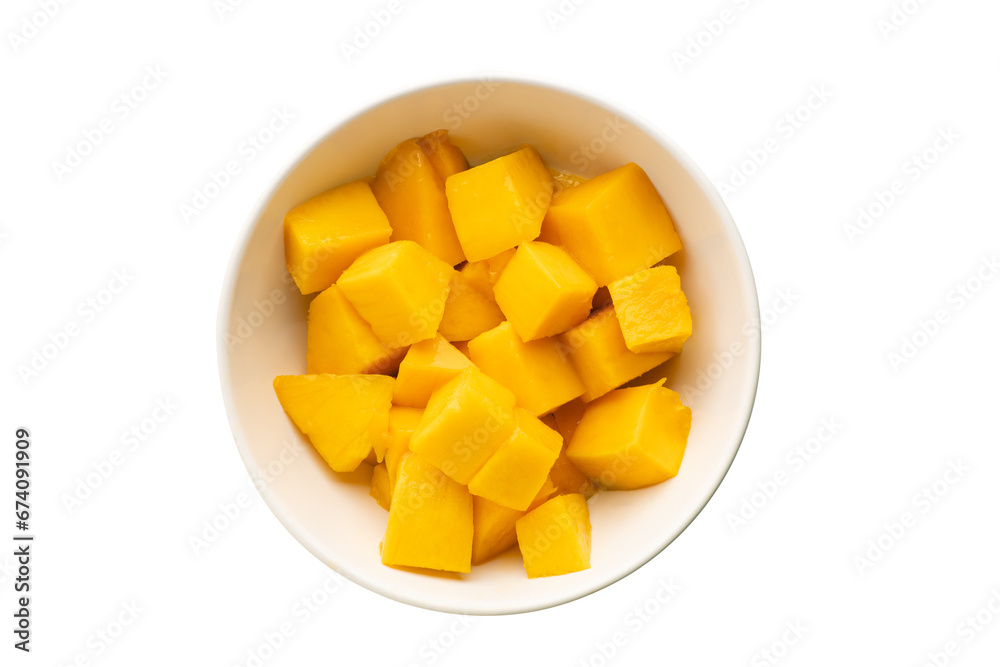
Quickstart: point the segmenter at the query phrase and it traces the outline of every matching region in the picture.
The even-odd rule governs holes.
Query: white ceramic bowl
[[[265,500],[290,533],[323,562],[352,581],[390,598],[428,609],[467,614],[502,614],[536,610],[571,601],[607,586],[642,566],[674,540],[704,507],[729,469],[746,429],[755,395],[760,361],[758,305],[750,264],[736,227],[712,184],[679,148],[645,123],[593,98],[551,86],[525,82],[472,80],[443,84],[406,93],[364,111],[332,129],[280,175],[253,212],[231,260],[219,312],[219,364],[224,401],[239,452]],[[631,161],[643,166],[670,209],[685,249],[670,261],[679,267],[696,327],[682,354],[665,367],[669,387],[679,391],[693,412],[693,425],[680,474],[668,482],[643,490],[601,493],[590,502],[593,531],[592,566],[588,571],[529,581],[516,549],[464,576],[429,575],[382,566],[378,552],[388,515],[369,496],[365,474],[335,475],[308,445],[296,452],[292,444],[305,441],[282,411],[270,384],[275,375],[305,373],[307,298],[298,294],[283,265],[282,219],[287,210],[332,186],[372,174],[380,158],[399,141],[444,127],[474,165],[528,143],[534,145],[549,165],[591,177]],[[731,362],[715,356],[730,353]],[[743,350],[731,355],[734,343]]]

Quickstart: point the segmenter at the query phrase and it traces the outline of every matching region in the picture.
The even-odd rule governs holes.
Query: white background
[[[999,281],[989,263],[1000,248],[996,208],[1000,55],[995,33],[1000,7],[990,0],[910,1],[889,32],[894,0],[655,2],[597,0],[559,3],[410,0],[350,59],[341,48],[389,1],[349,3],[248,0],[221,14],[211,0],[153,3],[100,0],[59,5],[50,19],[35,18],[44,2],[7,0],[2,11],[2,203],[0,257],[4,350],[0,538],[12,533],[13,428],[31,427],[34,459],[33,653],[12,650],[12,557],[2,548],[1,664],[244,665],[282,625],[292,633],[262,664],[830,665],[894,664],[992,665],[1000,654],[1000,563],[997,407]],[[317,593],[330,572],[285,532],[254,491],[232,442],[217,384],[215,317],[229,252],[256,199],[283,165],[335,122],[388,95],[436,80],[490,74],[536,77],[594,93],[645,117],[685,148],[717,184],[734,183],[733,168],[751,173],[726,195],[754,265],[766,328],[757,405],[742,450],[718,493],[691,527],[651,564],[609,588],[563,607],[521,616],[464,619],[404,606],[345,582],[333,596]],[[186,221],[180,211],[229,159],[242,168],[201,213]],[[55,166],[103,121],[112,131],[68,174]],[[295,117],[255,155],[240,145],[265,128],[276,108]],[[71,509],[65,500],[118,450],[110,476]],[[197,554],[189,541],[227,509],[236,517]],[[896,180],[898,194],[866,228],[854,228],[860,207],[875,209]],[[37,376],[22,372],[52,339],[65,344],[42,364]],[[177,406],[161,424],[150,421],[159,399]],[[680,587],[669,603],[656,600],[663,581]],[[306,614],[300,598],[328,599]],[[794,453],[814,438],[809,462]],[[122,435],[146,427],[142,442]]]

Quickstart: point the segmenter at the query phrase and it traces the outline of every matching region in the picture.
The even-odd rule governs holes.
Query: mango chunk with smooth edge
[[[544,222],[544,239],[558,241],[601,286],[649,267],[682,248],[681,243],[666,207],[646,173],[636,164],[630,163],[573,187],[562,190],[554,197]]]
[[[487,561],[515,546],[517,541],[515,525],[518,519],[527,513],[512,509],[473,494],[473,522],[474,526],[472,554],[472,565],[478,565]],[[556,490],[550,479],[546,480],[529,507],[529,511],[547,500]]]
[[[524,343],[517,335],[509,322],[505,322],[469,342],[469,351],[473,363],[485,373],[513,392],[519,405],[537,416],[541,416],[578,397],[585,391],[585,385],[568,359],[557,338],[547,338]]]
[[[627,347],[613,307],[593,314],[589,319],[560,336],[560,340],[585,387],[582,400],[588,403],[670,359],[673,355],[668,352],[633,353]]]
[[[542,242],[526,242],[519,246],[494,286],[495,301],[520,338],[526,342],[559,334],[587,319],[591,311],[592,301],[598,285],[563,248]]]
[[[494,327],[504,320],[504,315],[494,299],[493,289],[489,281],[489,271],[485,261],[467,263],[458,271],[454,272],[448,297],[438,331],[446,340],[453,341],[470,340],[481,333]]]
[[[385,462],[374,465],[369,494],[383,509],[389,510],[391,506],[392,490]]]
[[[444,190],[444,180],[416,138],[399,143],[379,163],[371,188],[375,198],[387,217],[392,230],[391,241],[408,240],[415,242],[448,264],[454,266],[465,259],[455,231]]]
[[[591,549],[591,527],[586,499],[580,493],[556,496],[516,520],[517,542],[522,555],[527,576],[533,578],[565,574],[589,569]]]
[[[642,488],[674,477],[679,471],[691,425],[691,410],[682,404],[679,394],[663,386],[664,380],[654,384],[618,389],[589,404],[567,450],[568,457],[578,468],[605,488],[618,490]]]
[[[324,290],[335,282],[346,268],[363,252],[386,243],[390,239],[391,230],[388,218],[378,204],[368,183],[364,179],[339,186],[312,198],[289,211],[284,218],[283,231],[286,266],[302,295]]]
[[[394,386],[393,403],[397,406],[424,408],[433,392],[467,368],[474,364],[439,334],[433,338],[422,341],[411,346],[400,364],[398,374]]]
[[[272,384],[281,405],[300,431],[307,435],[316,450],[333,470],[339,472],[353,472],[373,449],[379,461],[383,459],[388,443],[388,422],[394,378],[380,375],[321,375],[277,376]]]
[[[667,265],[653,267],[613,282],[608,287],[627,347],[634,352],[664,352],[679,353],[684,343],[692,334],[692,319],[687,299],[681,288],[680,278],[675,267]]]
[[[337,283],[340,289],[365,321],[369,323],[380,341],[391,348],[402,348],[434,336],[437,332],[449,291],[453,268],[442,261],[413,241],[396,241],[368,251],[359,257],[344,272]]]
[[[527,510],[532,501],[543,486],[562,447],[562,436],[523,408],[515,408],[515,428],[508,438],[480,469],[470,481],[467,487],[473,495],[483,497],[495,503],[521,511]]]
[[[448,131],[443,129],[439,129],[424,136],[417,142],[429,159],[443,184],[449,176],[469,168],[468,161],[460,149],[452,143]]]
[[[395,373],[407,348],[393,349],[383,344],[375,335],[370,326],[350,303],[338,286],[331,285],[312,300],[309,307],[307,335],[307,373],[312,374],[326,373],[344,375],[371,373],[387,375]]]
[[[382,562],[387,565],[425,568],[462,573],[470,573],[473,535],[473,499],[467,489],[444,474],[427,459],[412,452],[405,455],[400,464],[381,552]]]
[[[388,425],[389,440],[384,459],[390,484],[390,489],[395,487],[398,474],[398,467],[403,455],[410,451],[409,444],[413,434],[420,423],[424,410],[416,408],[394,406],[390,406]]]
[[[509,436],[514,429],[515,396],[511,391],[475,367],[466,369],[432,394],[420,423],[409,443],[410,450],[421,455],[458,483],[466,485]]]
[[[550,202],[553,189],[552,178],[536,150],[529,145],[514,152],[448,177],[446,184],[446,194],[456,233],[468,261],[484,260],[537,237]]]

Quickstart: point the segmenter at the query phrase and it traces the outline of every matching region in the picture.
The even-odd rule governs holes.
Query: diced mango
[[[571,360],[586,389],[582,396],[583,402],[590,402],[611,390],[639,376],[666,361],[674,355],[668,352],[635,353],[627,349],[614,309],[609,308],[593,314],[589,319],[560,336],[563,348]]]
[[[510,248],[486,260],[489,271],[489,278],[491,285],[495,285],[499,279],[507,265],[513,257],[517,248]]]
[[[680,278],[675,267],[667,265],[660,265],[612,282],[608,287],[627,347],[634,352],[664,352],[679,353],[684,343],[692,334],[692,319],[686,296],[681,289]]]
[[[477,565],[485,562],[514,546],[517,540],[515,526],[517,519],[527,513],[503,506],[481,497],[473,495],[473,520],[474,526],[472,556],[472,564]],[[546,480],[529,507],[529,511],[546,501],[556,490],[550,480]]]
[[[390,483],[390,488],[394,488],[397,479],[399,463],[405,453],[409,452],[409,443],[422,417],[424,411],[422,409],[396,406],[392,406],[389,411],[388,430],[389,437],[388,446],[384,458]]]
[[[607,489],[636,489],[658,483],[675,476],[679,471],[691,425],[691,411],[681,403],[680,394],[663,387],[664,380],[654,384],[620,389],[612,392],[588,405],[583,418],[567,450],[568,457],[582,471]]]
[[[370,324],[374,333],[382,342],[392,348],[401,348],[434,336],[437,331],[448,295],[453,268],[442,261],[413,241],[405,240],[393,242],[366,252],[345,270],[338,282],[340,289],[362,317]]]
[[[391,505],[392,491],[385,462],[374,465],[369,494],[384,510],[389,510]]]
[[[535,415],[543,415],[581,395],[585,389],[584,384],[562,350],[558,338],[548,338],[524,342],[517,336],[509,322],[504,322],[493,329],[478,336],[468,343],[472,361],[484,372],[512,391],[517,398],[518,404]]]
[[[416,139],[410,139],[400,143],[387,154],[379,164],[371,187],[379,206],[384,210],[392,229],[392,241],[407,240],[414,241],[452,267],[465,259],[455,231],[444,190],[444,181]]]
[[[681,248],[681,243],[665,205],[645,172],[636,163],[629,164],[596,177],[575,187],[564,189],[553,200],[544,222],[545,238],[559,243],[592,275],[599,285],[604,285],[653,265]]]
[[[560,434],[547,426],[529,412],[520,407],[515,409],[515,429],[506,441],[480,469],[470,481],[468,487],[470,492],[504,506],[523,511],[527,510],[532,501],[544,484],[552,467],[562,447],[562,438]]]
[[[334,188],[299,205],[286,214],[283,228],[286,265],[300,291],[305,295],[325,289],[335,282],[346,268],[363,252],[388,242],[391,232],[389,221],[376,200],[368,183],[363,179]]]
[[[592,299],[599,286],[563,248],[545,243],[528,241],[519,246],[494,287],[496,302],[520,338],[526,342],[559,334],[585,320],[591,311]]]
[[[504,316],[494,299],[492,287],[489,282],[487,265],[485,261],[467,263],[461,270],[454,272],[448,297],[438,331],[446,340],[453,341],[470,340],[481,333],[494,327],[504,320]]]
[[[450,176],[461,171],[468,169],[469,165],[467,160],[461,150],[452,143],[447,130],[441,129],[430,133],[421,138],[418,143],[425,153],[443,183]]]
[[[552,179],[536,150],[529,145],[517,151],[451,176],[446,180],[446,194],[455,229],[465,255],[469,261],[485,260],[519,244],[537,237],[552,196]]]
[[[417,343],[410,347],[399,367],[399,372],[394,386],[393,403],[398,406],[424,408],[433,392],[456,376],[464,369],[473,365],[470,360],[456,349],[439,334],[432,338]]]
[[[388,442],[388,422],[394,378],[380,375],[321,375],[279,376],[274,379],[273,386],[281,405],[295,424],[308,438],[333,471],[344,472],[354,471],[373,449],[379,461],[383,458]]]
[[[344,375],[367,373],[390,374],[395,373],[407,348],[392,349],[382,343],[375,335],[370,326],[350,303],[337,285],[331,285],[312,300],[309,307],[307,342],[307,373],[312,374],[326,373]]]
[[[429,461],[417,454],[408,453],[401,460],[381,553],[382,562],[387,565],[425,568],[466,573],[470,572],[473,534],[473,506],[472,497],[468,490],[445,475]]]
[[[590,569],[591,529],[586,498],[579,494],[568,494],[552,498],[516,521],[517,541],[522,555],[527,576],[531,578],[558,575]]]
[[[475,367],[469,367],[432,394],[420,423],[410,442],[411,451],[420,454],[460,484],[468,484],[472,478],[508,437],[514,428],[515,397],[510,391]]]

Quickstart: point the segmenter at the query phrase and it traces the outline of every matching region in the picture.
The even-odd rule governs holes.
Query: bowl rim
[[[490,72],[482,75],[435,79],[388,96],[377,97],[364,103],[352,113],[338,119],[285,163],[258,197],[240,231],[227,264],[216,320],[216,348],[221,393],[227,417],[236,446],[248,475],[253,458],[237,414],[233,393],[226,336],[240,264],[266,205],[278,188],[299,165],[341,128],[377,108],[409,96],[452,85],[482,83],[511,83],[547,89],[581,99],[618,116],[655,139],[660,146],[669,152],[693,179],[717,212],[737,257],[746,288],[743,296],[753,319],[754,341],[748,345],[753,379],[744,390],[746,410],[731,457],[724,465],[703,501],[690,515],[682,527],[628,570],[618,571],[595,584],[528,605],[507,603],[488,610],[464,608],[444,601],[433,603],[409,595],[404,591],[393,589],[342,564],[330,562],[318,545],[300,525],[295,517],[288,515],[271,493],[269,485],[253,485],[269,509],[291,536],[321,562],[348,580],[386,598],[420,608],[443,613],[482,616],[494,616],[527,613],[556,607],[584,598],[625,578],[640,569],[661,553],[686,531],[715,495],[732,466],[744,440],[752,415],[759,383],[761,360],[761,338],[759,300],[752,268],[743,240],[727,206],[712,182],[684,150],[641,115],[602,98],[594,92],[564,85],[539,77]]]

